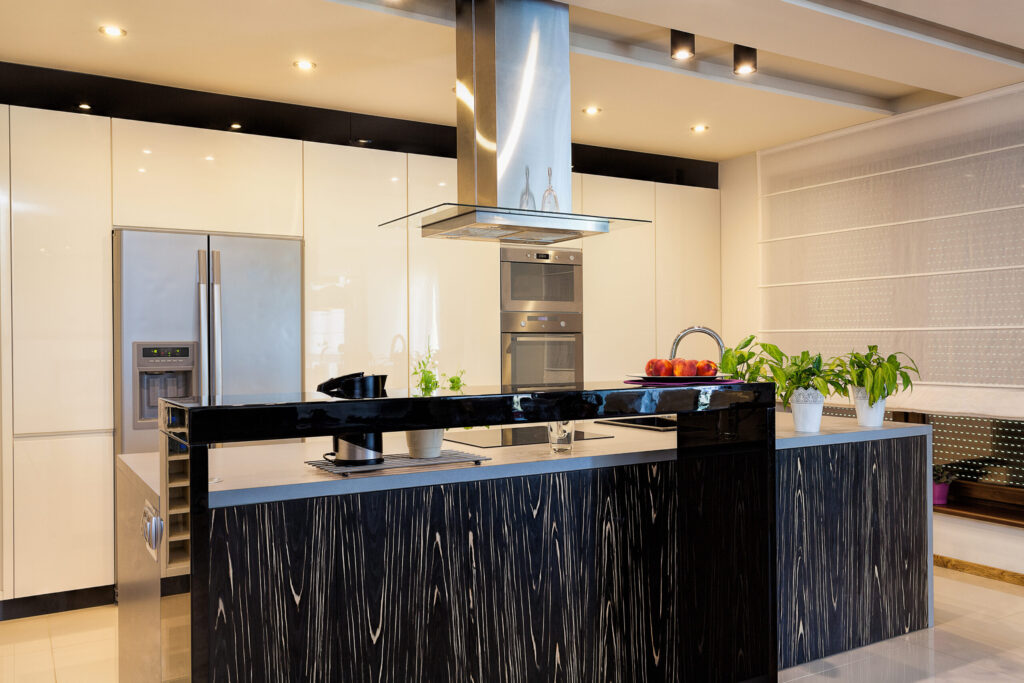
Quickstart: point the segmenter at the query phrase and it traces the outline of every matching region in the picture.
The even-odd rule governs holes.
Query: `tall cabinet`
[[[10,107],[12,353],[17,360],[13,368],[13,416],[14,598],[113,583],[112,365],[110,119],[79,114]]]
[[[0,597],[9,598],[13,596],[14,556],[13,552],[14,526],[13,501],[13,431],[11,307],[10,272],[11,264],[10,243],[10,199],[9,106],[0,105]]]

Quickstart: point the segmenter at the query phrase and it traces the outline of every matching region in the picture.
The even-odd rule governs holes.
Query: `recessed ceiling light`
[[[143,154],[147,154],[148,155],[152,153],[153,152],[149,149],[143,149],[142,152]]]
[[[590,116],[594,116],[601,113],[602,109],[596,106],[590,105],[592,106],[585,107],[583,110],[584,113]]]
[[[214,157],[211,155],[209,155],[205,157],[206,162],[207,161],[214,161]]]
[[[112,25],[99,26],[99,31],[105,35],[111,37],[124,37],[127,33],[127,31],[120,27]]]
[[[309,60],[301,59],[303,60],[297,60],[293,62],[293,66],[301,70],[306,71],[310,71],[316,68],[317,65],[313,62]]]
[[[396,182],[400,179],[397,177],[391,177],[391,182]]]
[[[140,173],[145,173],[146,171],[146,169],[144,168],[139,168],[138,171]]]
[[[691,127],[691,131],[695,133],[702,133],[708,131],[710,127],[705,124],[697,124]]]
[[[232,123],[231,125],[230,123],[230,128],[234,130],[238,130],[242,128],[242,125],[239,123]]]
[[[80,109],[86,111],[91,110],[91,105],[90,105],[86,103],[82,103],[78,105],[79,110]]]
[[[440,187],[444,187],[446,186],[446,182],[442,182],[444,181],[438,183]]]

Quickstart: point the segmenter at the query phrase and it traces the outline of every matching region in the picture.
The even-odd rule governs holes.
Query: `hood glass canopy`
[[[545,245],[607,233],[613,228],[652,223],[647,220],[606,217],[523,209],[515,209],[455,203],[444,203],[380,224],[380,227],[401,227],[419,229],[424,237],[499,242],[514,244]]]

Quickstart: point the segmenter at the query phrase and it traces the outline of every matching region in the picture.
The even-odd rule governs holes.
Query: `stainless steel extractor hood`
[[[571,139],[571,108],[568,5],[550,0],[457,0],[456,15],[458,203],[440,204],[381,225],[419,227],[424,237],[433,237],[545,245],[608,232],[612,223],[634,220],[572,214]]]

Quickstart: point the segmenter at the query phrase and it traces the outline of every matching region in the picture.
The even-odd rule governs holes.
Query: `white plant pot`
[[[427,430],[412,430],[406,432],[406,438],[409,451],[409,456],[415,458],[434,458],[440,456],[444,433],[444,429],[429,429]]]
[[[824,401],[824,396],[818,389],[796,389],[790,399],[791,408],[794,420],[795,432],[819,432],[820,428]]]
[[[879,399],[874,405],[869,405],[867,393],[863,387],[853,387],[853,395],[858,425],[866,427],[881,427],[884,419],[886,398]]]

